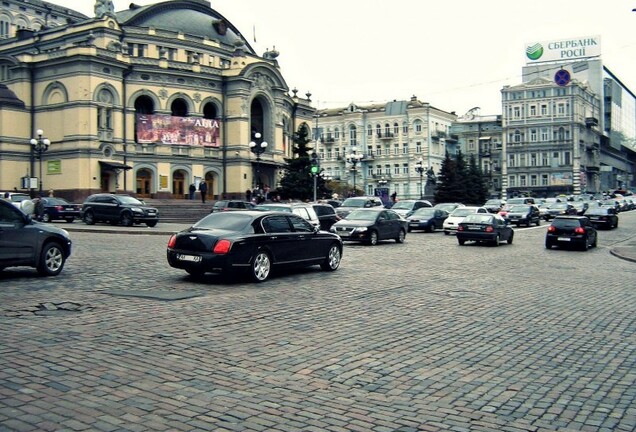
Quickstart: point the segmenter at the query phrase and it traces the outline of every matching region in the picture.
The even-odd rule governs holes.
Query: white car
[[[458,226],[462,222],[464,218],[470,214],[479,213],[489,213],[487,209],[484,207],[464,206],[466,207],[459,207],[452,211],[449,216],[443,223],[443,230],[445,235],[449,235],[451,232],[456,233]]]

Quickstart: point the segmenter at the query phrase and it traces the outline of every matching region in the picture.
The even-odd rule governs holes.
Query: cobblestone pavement
[[[326,274],[317,267],[274,278],[261,285],[240,280],[225,282],[213,274],[198,282],[167,266],[165,252],[168,235],[119,235],[73,231],[74,253],[60,277],[40,279],[32,269],[6,269],[0,276],[0,430],[15,431],[374,431],[632,431],[636,429],[636,263],[612,256],[610,248],[632,242],[636,235],[636,211],[622,215],[619,229],[600,232],[599,248],[583,252],[543,248],[545,226],[517,229],[513,245],[459,247],[453,235],[409,233],[404,244],[389,242],[373,247],[347,244],[340,270]]]

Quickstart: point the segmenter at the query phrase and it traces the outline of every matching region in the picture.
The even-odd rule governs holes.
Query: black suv
[[[553,246],[569,246],[576,247],[584,251],[591,247],[596,247],[597,243],[597,232],[594,226],[587,216],[556,216],[548,228],[545,239],[545,246],[548,250]]]
[[[108,222],[115,225],[119,223],[125,226],[131,226],[135,224],[145,223],[149,227],[155,227],[159,219],[159,214],[157,209],[146,205],[136,198],[126,195],[102,193],[89,196],[84,202],[80,213],[82,220],[88,225],[92,225],[97,222]]]
[[[336,212],[335,208],[331,205],[326,203],[312,203],[312,207],[313,207],[317,215],[320,222],[320,226],[321,230],[329,231],[332,225],[340,219]]]
[[[66,230],[32,220],[30,215],[26,215],[20,210],[10,203],[0,199],[0,271],[6,267],[21,266],[35,267],[42,276],[55,276],[61,272],[67,259],[71,253],[71,240]]]
[[[539,208],[537,206],[529,204],[524,204],[520,205],[514,205],[510,207],[505,217],[505,220],[512,224],[518,226],[522,225],[531,226],[534,222],[538,227],[540,224],[541,217]]]

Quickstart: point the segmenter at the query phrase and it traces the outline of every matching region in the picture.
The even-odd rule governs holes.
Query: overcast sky
[[[461,115],[473,107],[480,107],[482,114],[501,114],[500,90],[505,85],[515,85],[521,83],[521,70],[526,61],[524,45],[549,40],[601,36],[603,62],[632,92],[636,94],[636,11],[636,0],[579,0],[571,2],[548,0],[438,0],[321,0],[317,1],[291,0],[211,0],[211,6],[238,28],[258,54],[274,46],[280,52],[279,65],[289,87],[299,89],[299,96],[311,91],[313,103],[318,108],[345,106],[352,102],[360,104],[408,99],[413,96],[438,108]],[[47,0],[52,3],[69,7],[88,16],[94,16],[94,0]],[[114,0],[115,11],[128,8],[131,2],[141,5],[160,3],[156,0]]]

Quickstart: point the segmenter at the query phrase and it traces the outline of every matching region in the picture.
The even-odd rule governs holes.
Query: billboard
[[[185,145],[219,147],[219,143],[220,121],[213,119],[207,119],[196,117],[179,117],[167,115],[138,115],[136,121],[137,143],[158,143],[176,145]]]
[[[597,57],[601,55],[601,40],[600,36],[594,36],[590,37],[576,38],[561,40],[545,41],[526,44],[525,48],[526,60],[526,64],[556,61],[568,61],[578,59],[593,57]]]

